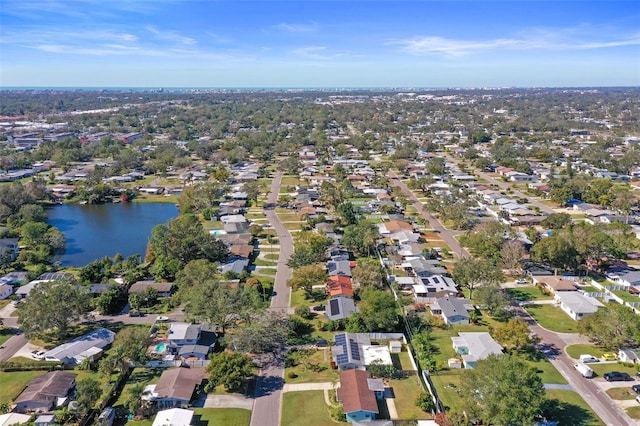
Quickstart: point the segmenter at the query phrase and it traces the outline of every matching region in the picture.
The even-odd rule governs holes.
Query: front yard
[[[555,332],[572,333],[578,333],[577,321],[575,321],[571,318],[561,309],[557,306],[552,304],[529,304],[524,307],[527,311],[542,327]]]
[[[296,426],[303,424],[306,426],[324,426],[337,423],[331,417],[329,411],[329,406],[325,403],[324,391],[319,390],[315,391],[305,391],[287,392],[283,394],[282,403],[282,413],[281,426]],[[341,423],[346,425],[346,422]]]
[[[29,381],[35,377],[46,373],[46,371],[15,371],[13,372],[0,372],[0,403],[11,403],[23,390]]]
[[[251,411],[237,408],[196,408],[194,417],[196,426],[204,426],[208,425],[212,426],[216,425],[235,426],[249,426],[251,419]]]

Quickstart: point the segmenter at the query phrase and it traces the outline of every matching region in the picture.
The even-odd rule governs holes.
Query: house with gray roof
[[[331,348],[332,361],[339,370],[354,369],[365,369],[365,365],[364,352],[361,346],[370,345],[370,340],[367,334],[361,333],[355,333],[343,332],[335,335],[334,338],[335,343]]]
[[[338,320],[345,319],[349,317],[354,313],[358,312],[353,299],[350,297],[334,297],[329,300],[325,316],[328,320]]]
[[[333,261],[327,261],[327,267],[328,275],[331,276],[339,275],[344,276],[351,277],[351,271],[350,262],[347,260],[341,260]]]
[[[430,304],[430,308],[433,315],[440,316],[446,324],[469,324],[469,311],[475,309],[469,299],[445,296],[445,297],[436,298],[434,302]]]
[[[579,320],[596,312],[599,308],[604,306],[600,301],[595,298],[587,296],[579,292],[556,292],[554,297],[557,304],[559,304],[561,309],[574,320]]]
[[[86,358],[97,359],[102,353],[104,348],[112,343],[115,338],[115,333],[105,328],[100,328],[92,331],[69,342],[58,346],[44,353],[44,360],[49,361],[62,362],[66,364],[79,364]]]
[[[200,337],[202,329],[202,324],[194,324],[178,322],[173,322],[170,327],[167,336],[170,348],[178,348],[187,345],[196,345]]]
[[[501,354],[503,349],[491,336],[488,332],[459,332],[457,337],[451,337],[454,349],[458,355],[462,357],[465,368],[474,368],[477,362],[482,360],[493,354]]]
[[[76,374],[64,371],[52,371],[36,377],[29,382],[26,387],[14,402],[16,404],[15,411],[19,413],[44,412],[49,412],[56,408],[65,404],[68,400],[68,395],[75,385]]]

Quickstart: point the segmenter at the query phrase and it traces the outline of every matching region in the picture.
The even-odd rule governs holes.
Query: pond
[[[66,249],[60,260],[63,266],[83,266],[95,260],[107,256],[112,257],[119,252],[124,258],[134,254],[139,254],[144,258],[148,241],[152,230],[156,225],[165,223],[178,215],[178,209],[174,204],[162,203],[118,203],[116,204],[88,205],[59,205],[48,209],[48,223],[62,231],[66,238]]]

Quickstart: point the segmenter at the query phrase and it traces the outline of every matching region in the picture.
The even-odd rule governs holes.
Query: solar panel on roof
[[[343,334],[339,334],[335,336],[335,341],[337,345],[342,345],[346,344],[346,336]]]
[[[331,299],[330,302],[330,313],[331,315],[335,315],[339,314],[339,305],[338,300],[334,299]]]
[[[344,354],[341,354],[336,357],[338,365],[339,364],[343,364],[348,362],[348,355]]]

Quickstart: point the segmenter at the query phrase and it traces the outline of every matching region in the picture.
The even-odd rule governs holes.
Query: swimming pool
[[[212,230],[214,231],[210,231],[210,234],[215,237],[221,235],[226,234],[226,231],[222,230]]]
[[[155,350],[156,353],[161,353],[165,352],[166,348],[166,343],[160,343],[156,345]]]

